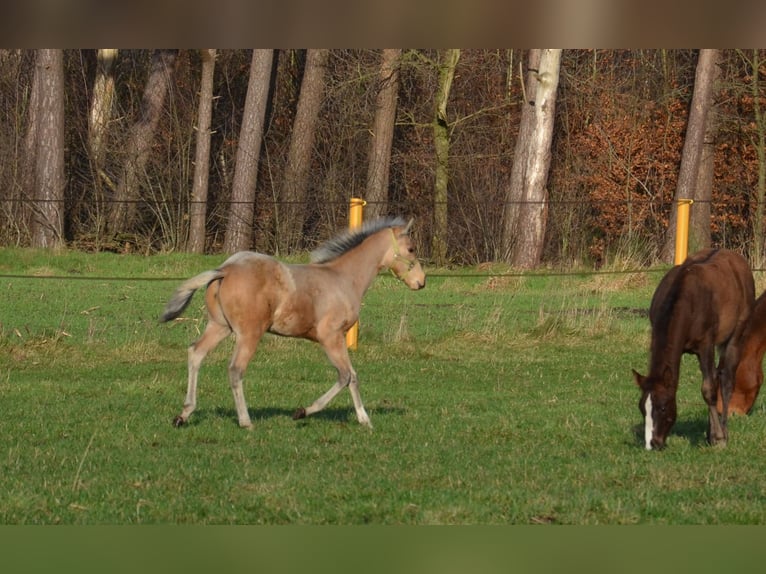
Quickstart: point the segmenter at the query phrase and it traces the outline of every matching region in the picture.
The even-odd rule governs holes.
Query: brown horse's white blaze
[[[654,430],[654,424],[652,406],[651,395],[647,394],[644,404],[645,421],[644,426],[644,437],[646,450],[652,450],[652,441]]]
[[[644,419],[644,445],[647,450],[663,448],[677,416],[676,396],[682,354],[688,353],[697,355],[702,376],[702,395],[708,407],[708,443],[725,445],[728,439],[728,407],[734,382],[734,374],[740,359],[742,336],[754,305],[754,281],[748,263],[741,255],[727,250],[706,249],[692,255],[682,264],[673,268],[663,277],[652,298],[649,315],[652,327],[649,374],[644,376],[633,370],[634,379],[641,392],[638,406]],[[723,408],[720,417],[716,407],[719,391]],[[715,363],[716,349],[719,357],[717,369]]]
[[[174,420],[175,427],[185,424],[196,407],[198,372],[205,356],[232,332],[237,341],[227,370],[240,426],[248,428],[252,426],[243,391],[243,376],[262,336],[266,331],[283,336],[305,338],[319,343],[339,374],[336,383],[309,406],[295,411],[294,418],[302,418],[322,410],[345,387],[349,388],[358,420],[362,425],[372,426],[361,399],[357,375],[351,364],[344,334],[358,319],[362,297],[380,270],[388,268],[412,290],[425,287],[425,274],[415,255],[414,245],[409,233],[412,222],[406,224],[401,218],[385,218],[364,225],[357,231],[344,233],[326,243],[312,253],[312,264],[286,264],[266,255],[250,252],[241,252],[233,255],[216,270],[206,271],[186,281],[178,288],[166,307],[160,320],[168,321],[181,315],[197,289],[207,287],[205,299],[208,315],[208,323],[201,337],[188,348],[188,388],[183,410]]]

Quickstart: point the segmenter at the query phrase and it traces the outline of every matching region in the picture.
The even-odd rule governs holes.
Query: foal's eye
[[[409,253],[414,253],[415,251],[416,250],[412,247],[411,247],[407,249]]]

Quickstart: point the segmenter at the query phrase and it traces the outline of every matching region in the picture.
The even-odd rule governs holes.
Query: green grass
[[[664,452],[645,452],[634,429],[641,422],[630,368],[646,371],[649,333],[645,309],[661,273],[582,275],[540,274],[506,277],[480,276],[475,269],[431,272],[426,290],[414,293],[383,273],[366,296],[362,312],[359,350],[351,354],[374,431],[357,424],[348,392],[342,392],[326,410],[297,423],[289,416],[296,407],[308,405],[334,383],[335,374],[320,347],[310,342],[266,336],[246,375],[246,394],[255,429],[239,429],[225,372],[232,342],[225,342],[209,356],[201,371],[198,407],[187,427],[175,430],[170,423],[182,406],[186,384],[186,348],[205,324],[201,295],[196,295],[183,320],[163,325],[156,321],[178,280],[219,264],[223,257],[179,255],[135,256],[0,249],[0,524],[750,524],[766,522],[765,454],[766,413],[760,399],[752,415],[731,421],[729,447],[716,450],[705,445],[706,409],[701,400],[696,359],[685,356],[679,393],[679,417]]]

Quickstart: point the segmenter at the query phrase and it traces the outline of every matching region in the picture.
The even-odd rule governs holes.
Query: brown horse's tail
[[[184,282],[175,292],[167,304],[160,319],[161,322],[166,322],[174,319],[181,315],[188,305],[192,298],[196,290],[207,285],[211,282],[224,276],[224,273],[219,269],[206,271],[195,276]]]

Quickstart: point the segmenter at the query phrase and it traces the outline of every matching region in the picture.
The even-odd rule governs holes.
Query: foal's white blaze
[[[647,397],[645,403],[645,426],[644,430],[645,434],[645,446],[646,450],[652,450],[651,441],[653,433],[653,419],[652,406],[651,395],[647,393]]]

